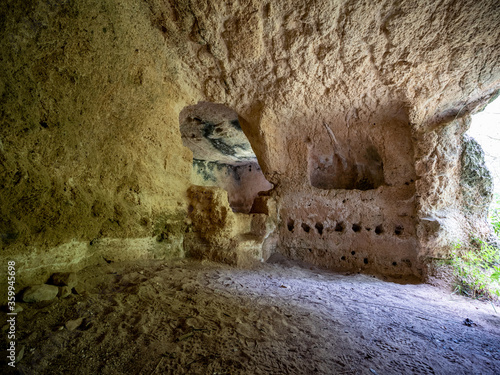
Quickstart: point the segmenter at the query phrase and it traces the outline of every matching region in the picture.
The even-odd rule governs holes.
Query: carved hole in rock
[[[288,221],[287,225],[288,231],[292,232],[294,228],[294,220],[292,219],[288,219]]]
[[[378,235],[382,234],[384,232],[383,227],[382,225],[378,225],[375,229],[375,233]]]
[[[345,261],[346,259],[345,255],[344,257],[343,255],[341,258],[342,261]]]
[[[351,255],[355,256],[354,255],[357,253],[355,251],[351,251]]]
[[[324,227],[322,223],[316,223],[315,225],[316,231],[317,229],[318,234],[322,235],[323,233],[323,231]]]
[[[308,225],[304,223],[302,223],[301,226],[303,230],[307,233],[309,233],[310,229],[309,225]]]
[[[344,230],[344,226],[343,222],[337,222],[335,227],[335,231],[338,232],[343,232]]]
[[[393,262],[392,264],[393,266],[397,266],[397,262]]]
[[[352,226],[352,230],[357,233],[358,232],[360,232],[362,228],[361,225],[357,224],[353,224]]]
[[[364,258],[363,262],[365,263],[363,264],[368,264],[368,258]]]
[[[310,183],[314,187],[327,190],[332,189],[366,190],[375,189],[385,184],[384,177],[383,162],[378,150],[368,137],[364,137],[363,141],[356,140],[357,145],[351,145],[349,141],[338,140],[331,128],[329,124],[324,124],[325,139],[331,141],[328,143],[318,144],[309,150],[309,160],[308,164]]]
[[[193,165],[191,179],[192,185],[209,186],[215,186],[225,189],[228,193],[229,204],[234,212],[249,213],[256,198],[260,192],[270,190],[273,186],[265,177],[258,163],[257,158],[240,124],[240,119],[237,113],[225,105],[206,102],[201,102],[195,105],[184,107],[179,116],[180,128],[183,144],[193,152]]]
[[[395,232],[394,230],[395,235],[402,235],[404,231],[404,227],[400,225],[397,225],[395,228]]]

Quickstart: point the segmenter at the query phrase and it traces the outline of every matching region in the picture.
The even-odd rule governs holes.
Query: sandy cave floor
[[[497,314],[490,303],[468,300],[429,284],[401,285],[358,274],[342,275],[314,268],[303,268],[289,261],[261,265],[253,270],[238,269],[219,264],[187,260],[167,261],[150,261],[112,263],[86,269],[77,274],[85,292],[51,302],[23,305],[24,309],[18,316],[18,348],[24,345],[25,353],[15,372],[25,374],[380,374],[500,374],[500,308]],[[65,322],[83,317],[82,325],[73,330],[65,328]],[[476,325],[464,326],[465,318],[471,319]]]

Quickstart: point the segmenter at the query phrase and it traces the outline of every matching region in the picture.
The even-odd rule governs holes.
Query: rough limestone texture
[[[1,261],[16,260],[19,286],[45,281],[51,273],[72,271],[105,259],[183,256],[193,152],[182,144],[178,118],[183,109],[201,102],[220,103],[234,111],[268,181],[275,185],[279,238],[272,247],[284,253],[319,265],[421,275],[421,262],[448,250],[451,243],[477,225],[467,211],[460,186],[462,141],[469,114],[482,107],[500,88],[500,21],[497,0],[389,1],[284,0],[273,2],[260,1],[88,0],[7,0],[0,3],[0,207]],[[289,218],[298,224],[290,232],[287,227]],[[334,231],[340,221],[345,225],[344,233]],[[363,228],[360,232],[352,229],[354,224]],[[221,235],[232,231],[221,227]]]
[[[220,187],[227,191],[231,208],[236,212],[248,213],[259,192],[269,190],[273,187],[266,179],[258,163],[257,158],[247,137],[241,127],[237,113],[224,105],[204,102],[184,108],[179,117],[180,128],[183,144],[193,152],[193,167],[191,177],[191,183],[195,185]]]
[[[487,210],[492,198],[492,183],[490,174],[485,167],[480,146],[464,134],[470,123],[470,115],[443,124],[428,131],[418,134],[418,138],[416,154],[416,171],[419,176],[416,186],[418,199],[416,204],[420,219],[417,226],[417,234],[420,244],[420,256],[425,257],[443,257],[450,249],[453,244],[459,243],[466,244],[474,237],[485,239],[491,238],[491,227],[486,220]]]
[[[185,192],[188,186],[192,160],[190,151],[182,145],[178,124],[179,102],[187,101],[175,78],[178,61],[162,35],[151,24],[149,8],[145,2],[92,1],[4,1],[0,6],[1,33],[0,44],[1,67],[0,72],[1,123],[0,128],[0,225],[2,256],[17,261],[18,286],[46,280],[52,272],[77,270],[107,256],[108,250],[95,244],[110,239],[125,239],[120,248],[127,246],[128,239],[141,239],[156,235],[155,230],[161,218],[176,216],[178,221],[184,220],[187,204]],[[150,250],[155,245],[146,240],[138,253],[151,256],[160,252]],[[176,250],[163,241],[165,256]],[[139,256],[133,249],[130,258]]]
[[[205,102],[202,102],[196,105],[185,107],[179,115],[180,128],[183,144],[193,151],[193,159],[230,164],[241,162],[256,162],[257,158],[246,136],[241,127],[237,113],[225,105]]]
[[[222,164],[197,160],[193,162],[193,171],[191,176],[191,180],[194,185],[207,186],[215,186],[220,187],[227,191],[230,207],[234,212],[249,213],[255,200],[260,192],[270,190],[273,186],[267,180],[257,162],[251,162],[240,164]]]
[[[190,236],[186,236],[185,241],[186,253],[190,256],[201,259],[208,259],[238,266],[250,266],[257,261],[265,261],[264,256],[269,256],[271,252],[263,250],[265,242],[275,229],[276,213],[252,213],[248,214],[234,213],[229,206],[227,191],[217,187],[191,186],[188,192],[190,200],[190,218],[193,230]],[[272,209],[272,204],[267,204],[268,209]]]
[[[485,163],[484,152],[478,142],[470,136],[464,135],[464,139],[462,145],[462,151],[461,160],[462,170],[460,183],[465,207],[469,213],[477,215],[486,219],[486,214],[493,197],[493,178]]]

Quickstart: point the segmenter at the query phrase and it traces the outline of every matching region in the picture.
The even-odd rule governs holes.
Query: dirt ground
[[[83,292],[50,302],[22,305],[24,310],[18,314],[18,351],[24,346],[24,355],[14,372],[23,374],[335,374],[500,374],[500,309],[486,302],[475,301],[453,295],[446,289],[427,284],[402,285],[359,274],[347,275],[303,267],[278,258],[273,264],[262,264],[254,270],[239,269],[219,264],[187,260],[169,261],[139,261],[132,263],[107,263],[81,271],[78,275]],[[79,326],[71,330],[65,327],[66,323],[81,318]],[[8,367],[2,362],[2,373]]]

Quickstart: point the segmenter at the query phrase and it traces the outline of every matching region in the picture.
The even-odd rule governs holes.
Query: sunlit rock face
[[[464,134],[461,159],[462,170],[460,182],[465,203],[465,207],[469,212],[484,216],[487,213],[488,207],[492,200],[493,194],[493,183],[492,176],[485,163],[484,156],[484,152],[478,142],[473,138]]]
[[[135,241],[130,257],[183,255],[185,230],[189,227],[187,190],[193,182],[194,152],[183,144],[179,116],[184,108],[206,102],[224,105],[234,111],[266,179],[273,184],[278,214],[276,249],[290,256],[329,267],[399,275],[422,275],[422,260],[448,250],[450,242],[466,238],[475,219],[464,213],[465,199],[460,186],[463,141],[469,114],[484,104],[500,88],[498,1],[325,1],[205,1],[185,2],[161,0],[134,1],[92,0],[82,2],[36,1],[0,3],[1,104],[0,153],[0,180],[2,257],[13,257],[20,263],[20,283],[42,279],[53,272],[74,269],[95,262],[107,250],[103,244]],[[189,120],[211,145],[226,149],[229,158],[242,158],[249,149],[217,135],[238,133],[237,125],[229,120],[216,127],[194,117]]]
[[[256,156],[246,136],[243,132],[239,122],[237,113],[224,105],[211,103],[202,103],[184,108],[180,115],[180,127],[183,144],[193,151],[193,159],[229,164],[241,162],[257,162]]]
[[[253,203],[259,192],[270,190],[272,186],[264,176],[252,147],[240,125],[237,113],[224,105],[204,102],[200,102],[196,105],[186,107],[181,112],[179,118],[182,141],[185,146],[193,151],[193,167],[191,177],[191,183],[195,185],[221,187],[227,191],[230,205],[233,211],[247,213],[251,210]]]

